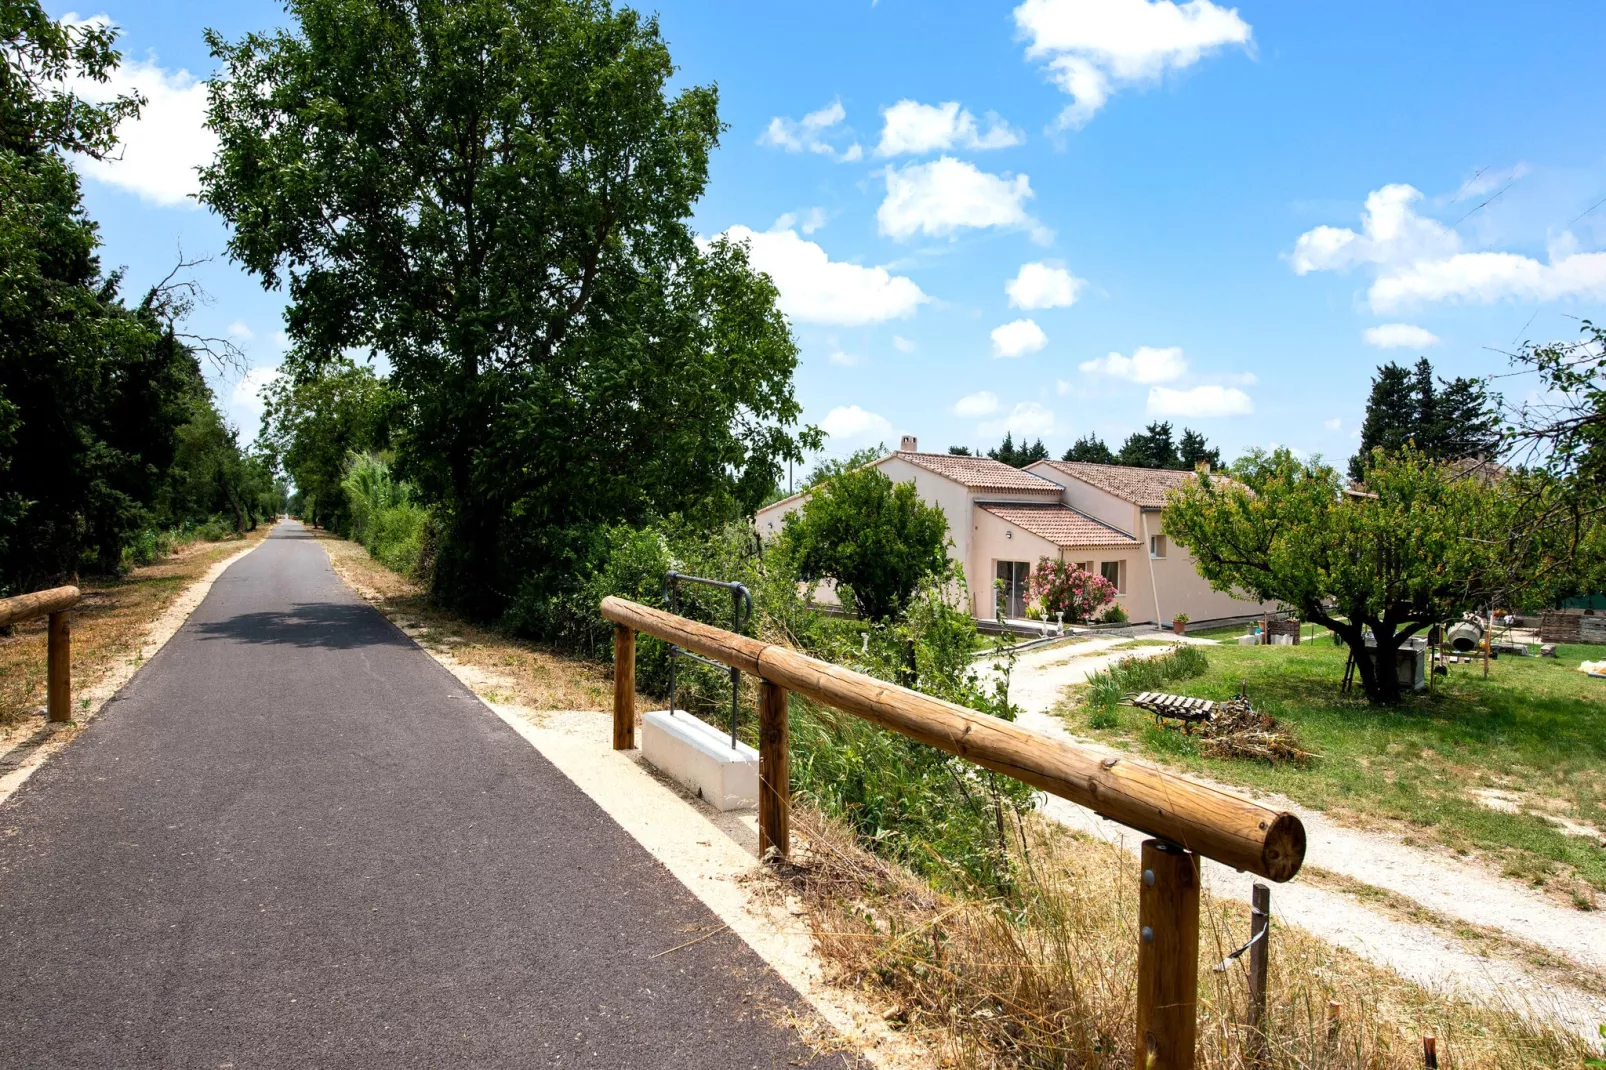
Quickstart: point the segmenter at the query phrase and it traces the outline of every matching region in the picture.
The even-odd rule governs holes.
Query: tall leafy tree
[[[1082,462],[1104,464],[1115,464],[1115,455],[1103,441],[1095,433],[1089,432],[1077,441],[1067,450],[1062,459],[1068,462]]]
[[[210,398],[193,354],[175,330],[185,304],[169,290],[155,289],[136,307],[127,307],[118,296],[121,279],[100,270],[98,230],[83,208],[77,177],[64,158],[67,152],[102,158],[115,151],[117,125],[138,113],[141,101],[133,94],[100,104],[85,101],[70,88],[78,81],[106,82],[118,63],[115,29],[101,23],[69,24],[51,19],[34,0],[13,0],[0,6],[0,255],[0,553],[0,594],[88,569],[111,572],[121,566],[124,550],[143,527],[172,520],[163,503],[182,428]]]
[[[754,509],[816,436],[794,430],[800,410],[791,390],[797,352],[770,281],[751,269],[744,248],[721,239],[699,246],[688,223],[721,130],[713,86],[668,90],[674,67],[656,21],[598,0],[427,0],[407,6],[383,0],[290,0],[291,28],[230,41],[213,32],[207,38],[221,70],[210,86],[210,122],[221,140],[217,161],[202,174],[202,199],[229,222],[231,254],[268,286],[289,285],[288,331],[308,360],[327,359],[353,346],[383,355],[408,416],[398,455],[400,472],[436,504],[445,528],[435,573],[438,592],[479,613],[495,613],[521,585],[533,593],[586,567],[601,525],[675,512],[707,523]]]
[[[785,517],[779,548],[803,581],[833,580],[866,619],[881,621],[896,617],[908,604],[924,581],[949,574],[947,519],[940,508],[923,503],[913,482],[895,483],[876,468],[862,468],[838,474],[820,484],[802,507]]]
[[[1397,650],[1411,636],[1497,600],[1509,605],[1544,596],[1561,529],[1531,530],[1519,541],[1506,538],[1536,501],[1542,506],[1554,492],[1553,485],[1531,482],[1519,473],[1485,481],[1408,448],[1380,456],[1368,473],[1366,493],[1346,492],[1340,473],[1319,461],[1300,462],[1285,448],[1269,454],[1256,451],[1236,462],[1232,481],[1206,474],[1169,494],[1161,522],[1170,538],[1190,551],[1200,572],[1216,589],[1286,605],[1305,619],[1330,627],[1353,651],[1364,692],[1374,703],[1395,703],[1401,693],[1393,667]]]
[[[1183,465],[1175,444],[1172,427],[1169,422],[1154,422],[1149,424],[1143,432],[1135,432],[1129,436],[1116,456],[1116,463],[1129,466],[1158,469],[1180,469]]]

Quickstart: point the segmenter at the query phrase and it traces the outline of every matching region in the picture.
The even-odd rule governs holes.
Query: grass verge
[[[269,525],[262,525],[252,534],[214,541],[197,540],[178,546],[172,553],[119,577],[90,577],[78,583],[84,598],[71,614],[72,642],[72,677],[75,713],[83,708],[84,696],[112,667],[138,656],[147,630],[185,588],[203,576],[217,562],[266,537]],[[30,732],[43,723],[46,694],[46,618],[15,624],[9,636],[0,636],[0,731],[9,736]]]
[[[1253,703],[1280,721],[1316,759],[1296,766],[1203,756],[1196,739],[1156,725],[1146,713],[1129,707],[1082,706],[1080,698],[1060,710],[1072,727],[1216,780],[1279,792],[1298,802],[1358,824],[1383,821],[1404,824],[1409,839],[1436,841],[1460,853],[1479,852],[1496,860],[1507,874],[1553,890],[1582,910],[1595,909],[1606,889],[1606,850],[1600,833],[1578,835],[1606,827],[1606,785],[1599,772],[1606,763],[1606,683],[1576,671],[1580,660],[1601,655],[1600,647],[1562,646],[1557,659],[1504,657],[1492,663],[1487,681],[1480,665],[1451,665],[1449,678],[1438,678],[1433,694],[1411,695],[1398,708],[1373,708],[1359,692],[1339,693],[1347,652],[1325,638],[1295,647],[1209,647],[1207,672],[1169,688],[1182,694],[1223,700],[1245,685]]]

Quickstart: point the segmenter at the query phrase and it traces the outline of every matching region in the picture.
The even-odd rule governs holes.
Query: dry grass
[[[982,1068],[1130,1067],[1133,1061],[1138,864],[1118,849],[1034,820],[1027,827],[1019,898],[1010,904],[943,898],[910,874],[861,850],[846,831],[816,815],[798,814],[793,821],[809,845],[785,874],[809,911],[822,951],[846,982],[864,988],[889,1007],[886,1017],[916,1034],[950,1066]],[[1436,1034],[1442,1066],[1482,1070],[1530,1070],[1582,1066],[1588,1050],[1579,1039],[1535,1025],[1518,1013],[1504,1013],[1426,991],[1303,932],[1274,924],[1268,1034],[1274,1068],[1401,1070],[1422,1065],[1421,1036]],[[1202,907],[1199,1067],[1215,1070],[1246,1068],[1245,969],[1236,962],[1219,975],[1210,969],[1248,936],[1247,906],[1206,900]],[[1336,1031],[1330,1032],[1330,1003],[1340,1006]]]
[[[79,582],[84,598],[71,614],[74,706],[82,707],[82,695],[116,665],[137,656],[147,630],[187,586],[205,574],[217,562],[266,537],[269,527],[265,524],[242,538],[213,542],[196,541],[179,547],[173,554],[121,577],[93,577]],[[43,723],[46,694],[46,619],[40,618],[13,626],[12,634],[0,637],[0,733],[9,738],[36,730]]]
[[[431,603],[424,588],[373,559],[361,545],[309,526],[308,530],[325,549],[339,577],[432,652],[444,654],[495,677],[504,688],[484,695],[493,702],[515,703],[535,710],[610,710],[613,686],[610,666],[560,654],[491,629],[476,626]],[[654,708],[638,695],[637,710]]]

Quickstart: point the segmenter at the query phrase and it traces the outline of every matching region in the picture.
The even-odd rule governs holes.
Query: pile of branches
[[[1202,753],[1210,757],[1256,759],[1268,762],[1285,762],[1302,763],[1314,756],[1299,747],[1291,733],[1268,714],[1255,709],[1246,696],[1241,695],[1216,704],[1211,717],[1201,725]]]

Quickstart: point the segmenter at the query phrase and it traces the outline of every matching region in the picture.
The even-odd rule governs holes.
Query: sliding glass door
[[[996,565],[997,594],[996,611],[1002,616],[1018,619],[1024,618],[1029,597],[1028,588],[1030,564],[1026,562],[998,561]]]

